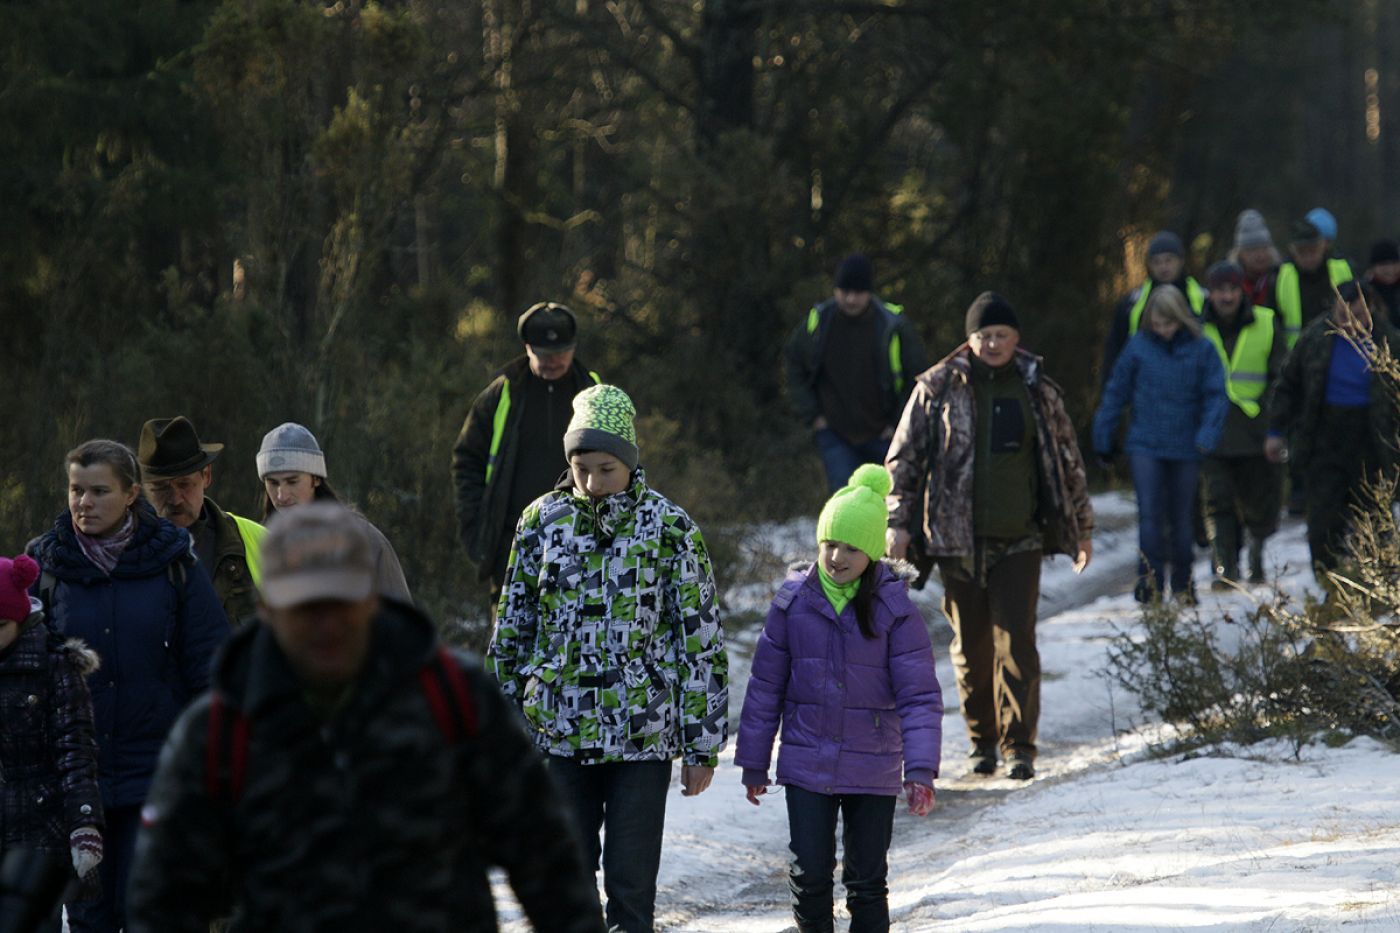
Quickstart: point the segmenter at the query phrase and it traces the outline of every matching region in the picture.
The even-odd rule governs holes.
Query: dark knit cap
[[[846,291],[873,291],[874,284],[872,263],[862,254],[853,254],[843,259],[838,266],[835,281],[836,287]]]
[[[1243,288],[1244,280],[1244,270],[1239,264],[1229,260],[1225,260],[1216,263],[1208,270],[1206,278],[1208,288],[1214,288],[1228,284]]]
[[[1302,219],[1294,222],[1291,229],[1291,241],[1296,243],[1311,242],[1320,239],[1322,235],[1318,228],[1310,220]]]
[[[567,306],[552,302],[540,302],[527,309],[518,319],[517,332],[523,343],[540,350],[559,352],[575,346],[577,325],[574,313]]]
[[[1168,253],[1173,254],[1184,259],[1185,255],[1184,245],[1180,237],[1173,232],[1164,230],[1156,233],[1149,242],[1147,253],[1147,258],[1151,259],[1155,256]]]
[[[1384,263],[1400,262],[1400,243],[1390,239],[1383,239],[1375,242],[1371,247],[1368,265],[1372,266]]]
[[[1019,321],[1015,311],[1006,299],[996,293],[989,291],[981,294],[970,305],[965,318],[965,333],[969,335],[988,327],[1001,325],[1020,330]]]

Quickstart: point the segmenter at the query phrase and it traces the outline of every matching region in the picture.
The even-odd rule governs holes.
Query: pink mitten
[[[927,815],[933,807],[935,794],[931,786],[913,782],[905,782],[904,787],[910,812],[919,817]]]

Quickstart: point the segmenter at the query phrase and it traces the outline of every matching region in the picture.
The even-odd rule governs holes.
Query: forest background
[[[1003,292],[1021,311],[1026,345],[1043,354],[1083,428],[1097,400],[1099,355],[1115,297],[1141,279],[1144,240],[1162,226],[1183,234],[1196,275],[1227,251],[1238,210],[1260,208],[1282,246],[1292,220],[1319,203],[1340,218],[1339,251],[1364,265],[1370,239],[1400,231],[1400,5],[1364,0],[476,0],[464,3],[273,0],[11,0],[0,5],[0,356],[9,398],[0,428],[0,553],[14,554],[64,507],[63,452],[91,436],[135,442],[146,418],[187,414],[206,440],[226,443],[210,495],[233,511],[256,514],[255,451],[264,432],[288,419],[309,425],[326,449],[332,482],[394,541],[418,600],[440,617],[481,617],[485,594],[457,541],[449,453],[472,398],[519,349],[514,319],[537,299],[568,302],[581,316],[580,359],[633,394],[648,477],[702,522],[724,575],[747,524],[815,511],[824,496],[817,456],[782,394],[780,344],[809,306],[829,294],[835,262],[853,250],[873,257],[880,294],[905,304],[935,360],[959,343],[964,308],[984,288]]]

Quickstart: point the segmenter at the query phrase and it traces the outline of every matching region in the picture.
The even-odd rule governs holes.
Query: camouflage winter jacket
[[[603,923],[593,877],[585,868],[569,819],[546,770],[513,710],[477,664],[452,652],[471,701],[453,705],[470,734],[451,742],[434,717],[447,689],[434,695],[420,678],[441,649],[431,622],[415,608],[386,599],[373,623],[368,665],[345,703],[327,719],[314,712],[268,625],[245,626],[232,638],[218,660],[214,682],[221,699],[219,730],[211,728],[211,696],[205,694],[183,714],[169,738],[143,818],[128,897],[129,931],[207,933],[211,919],[232,913],[231,931],[341,931],[373,933],[455,933],[498,929],[486,867],[501,865],[535,930],[602,933]],[[241,782],[234,778],[234,761],[244,761]],[[238,744],[239,721],[246,723],[246,740]]]
[[[0,852],[20,848],[68,851],[70,833],[84,826],[103,826],[103,813],[97,775],[98,754],[90,697],[84,676],[98,668],[97,656],[78,641],[66,642],[46,626],[38,600],[31,598],[33,613],[25,620],[15,641],[0,656]]]
[[[668,760],[681,753],[685,764],[714,765],[727,737],[727,661],[711,564],[700,531],[684,511],[651,489],[638,469],[629,490],[595,501],[574,492],[571,484],[536,500],[523,512],[518,527],[486,664],[535,730],[536,745],[547,753],[590,762]]]
[[[894,481],[890,495],[890,527],[909,530],[921,555],[934,558],[972,555],[976,531],[973,526],[974,459],[976,445],[976,404],[971,377],[970,348],[965,344],[919,376],[885,460]],[[1077,554],[1079,542],[1091,538],[1094,515],[1087,491],[1085,470],[1075,430],[1067,414],[1060,388],[1042,373],[1042,358],[1019,349],[1014,360],[1026,383],[1035,422],[1040,499],[1037,511],[1045,554]]]

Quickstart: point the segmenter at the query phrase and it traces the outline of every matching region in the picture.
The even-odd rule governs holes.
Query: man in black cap
[[[202,444],[192,423],[183,416],[148,420],[143,426],[137,453],[145,494],[159,515],[190,533],[200,565],[207,571],[229,621],[235,625],[255,617],[260,545],[265,529],[255,521],[222,510],[206,493],[212,483],[212,463],[221,454],[224,444]]]
[[[1115,307],[1111,328],[1105,346],[1101,371],[1101,383],[1106,386],[1114,365],[1127,341],[1138,331],[1152,289],[1158,284],[1172,284],[1177,286],[1187,298],[1192,310],[1199,316],[1205,300],[1205,293],[1197,281],[1185,273],[1185,247],[1181,238],[1174,232],[1164,230],[1156,233],[1148,243],[1146,258],[1148,277],[1143,283],[1123,297]]]
[[[813,307],[795,328],[784,349],[789,394],[800,418],[814,433],[831,492],[843,487],[852,472],[864,462],[881,463],[917,375],[927,366],[923,346],[902,305],[884,302],[873,294],[873,267],[867,258],[856,253],[843,259],[837,269],[833,298]]]
[[[518,320],[517,329],[526,353],[505,365],[474,400],[454,448],[452,469],[456,486],[456,509],[461,540],[478,571],[478,577],[490,583],[492,609],[498,602],[516,522],[527,505],[553,489],[567,465],[562,456],[564,434],[572,415],[571,401],[578,392],[602,380],[575,359],[577,323],[573,311],[561,304],[543,301],[526,310]]]

